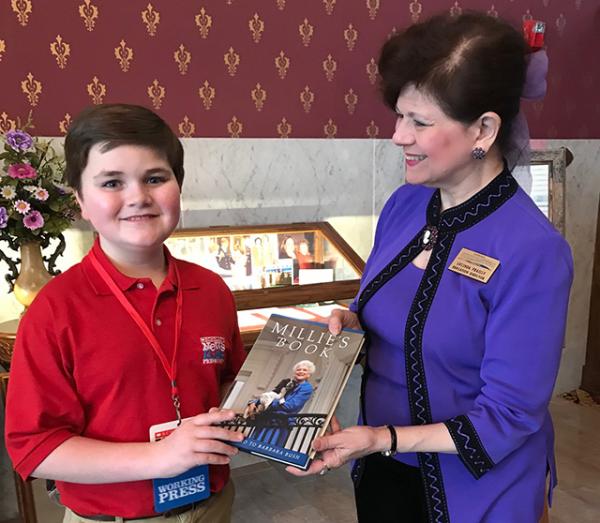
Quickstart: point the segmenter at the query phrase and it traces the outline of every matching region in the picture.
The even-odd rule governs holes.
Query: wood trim
[[[582,371],[582,381],[581,388],[591,394],[595,395],[600,394],[600,205],[597,214],[597,219],[596,238],[594,255],[590,302],[590,308],[588,324],[588,334],[585,364]]]
[[[13,470],[18,509],[22,523],[37,523],[37,518],[31,481],[23,481],[16,471]],[[9,377],[9,373],[5,372],[0,372],[0,386],[3,405],[4,407],[6,404],[7,393]]]
[[[531,153],[531,163],[544,164],[549,164],[550,168],[549,177],[549,182],[548,217],[551,222],[561,233],[564,237],[566,231],[565,214],[565,183],[567,160],[568,155],[572,155],[565,147],[560,147],[556,149],[542,150],[533,150]]]
[[[282,287],[273,287],[265,289],[258,289],[235,291],[233,293],[238,310],[243,310],[267,307],[276,307],[345,299],[353,299],[359,291],[360,279],[297,286],[299,285],[294,285]]]

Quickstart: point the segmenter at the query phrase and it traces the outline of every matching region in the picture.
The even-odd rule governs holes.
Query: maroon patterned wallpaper
[[[440,11],[477,8],[519,23],[523,18],[532,17],[547,22],[546,41],[550,58],[549,93],[544,102],[528,103],[526,108],[533,138],[600,138],[600,69],[598,65],[600,6],[598,0],[210,0],[201,1],[147,0],[3,0],[0,5],[0,130],[5,129],[32,110],[37,134],[54,135],[63,134],[70,121],[86,104],[105,102],[135,102],[153,107],[183,136],[216,137],[388,137],[392,131],[393,115],[381,105],[375,86],[377,51],[391,31]]]

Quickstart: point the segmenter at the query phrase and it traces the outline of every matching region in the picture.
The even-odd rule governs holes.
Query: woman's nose
[[[393,143],[400,146],[405,146],[414,143],[414,135],[413,131],[408,124],[404,118],[398,118],[396,122],[395,129],[392,138]]]

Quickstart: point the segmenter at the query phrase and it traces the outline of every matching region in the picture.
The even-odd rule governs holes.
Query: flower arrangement
[[[29,242],[37,242],[46,247],[50,239],[59,237],[77,216],[78,208],[74,195],[64,184],[64,157],[56,152],[49,142],[34,138],[24,130],[11,130],[0,136],[4,144],[4,150],[0,154],[0,240],[6,240],[12,249]]]

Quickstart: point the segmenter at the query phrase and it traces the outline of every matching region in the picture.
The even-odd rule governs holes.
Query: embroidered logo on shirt
[[[205,337],[201,337],[201,341],[203,350],[203,363],[223,363],[225,356],[225,338],[218,336],[209,336]]]

